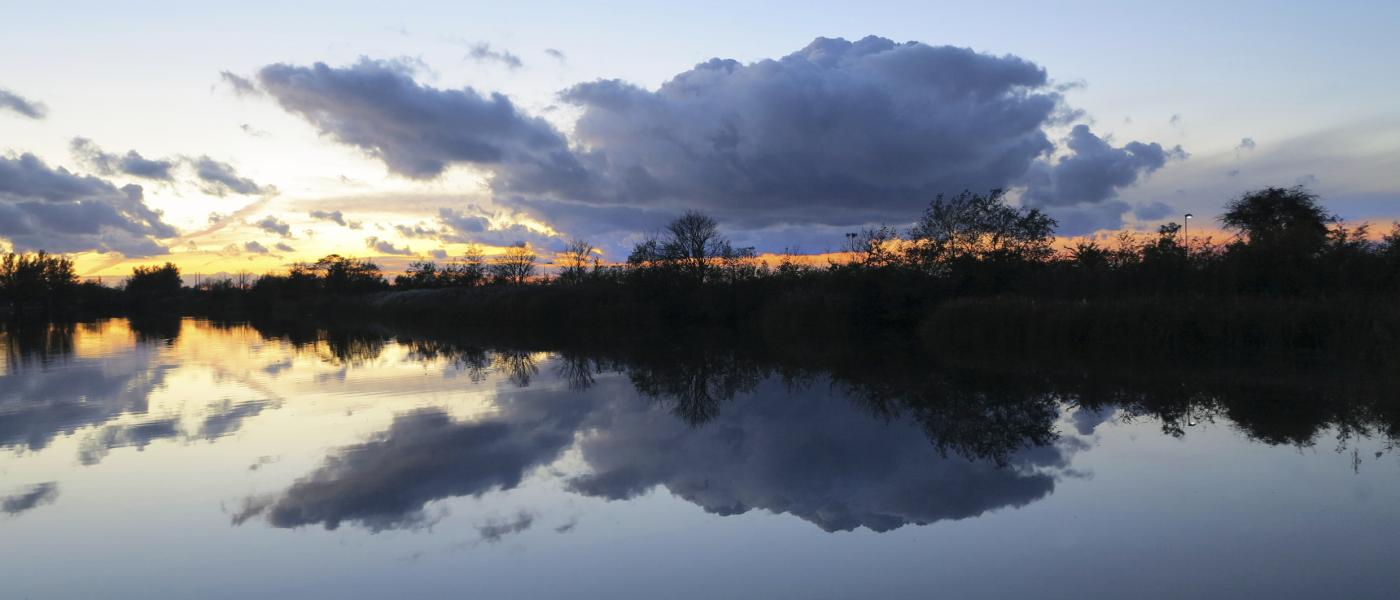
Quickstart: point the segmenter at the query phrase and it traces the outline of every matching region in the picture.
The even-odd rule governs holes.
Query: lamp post
[[[1190,248],[1189,227],[1189,221],[1195,216],[1191,213],[1186,213],[1184,216],[1184,221],[1183,232],[1185,240],[1186,257],[1189,259]]]

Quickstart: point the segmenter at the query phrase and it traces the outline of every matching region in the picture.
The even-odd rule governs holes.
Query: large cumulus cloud
[[[146,206],[141,186],[129,185],[120,188],[98,177],[77,175],[61,167],[52,168],[34,155],[26,153],[16,157],[0,157],[0,237],[10,241],[19,250],[46,250],[55,252],[114,251],[130,256],[147,256],[166,252],[157,240],[176,236],[175,229],[163,221],[161,213]]]
[[[714,58],[677,75],[654,90],[619,80],[600,80],[572,86],[559,95],[580,114],[570,135],[523,113],[503,95],[431,88],[413,81],[411,70],[396,63],[366,60],[347,67],[272,65],[261,69],[258,82],[283,108],[306,119],[326,135],[382,159],[392,172],[416,178],[433,178],[455,163],[486,169],[495,201],[523,210],[569,235],[601,236],[635,229],[691,208],[713,213],[730,231],[781,231],[791,225],[851,226],[909,222],[937,193],[1025,187],[1029,203],[1108,214],[1101,222],[1115,225],[1132,207],[1112,201],[1118,191],[1159,167],[1172,155],[1158,144],[1134,142],[1115,148],[1082,125],[1069,135],[1067,158],[1051,161],[1057,147],[1049,132],[1084,114],[1069,107],[1042,67],[1017,56],[980,53],[969,49],[869,37],[856,41],[821,38],[787,56],[748,63]],[[642,211],[640,216],[618,219],[626,211]]]

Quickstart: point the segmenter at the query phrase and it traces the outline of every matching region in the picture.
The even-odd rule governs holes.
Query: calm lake
[[[822,347],[771,350],[688,343],[600,347],[413,335],[391,330],[286,329],[185,319],[148,323],[113,320],[68,326],[9,326],[0,336],[0,596],[7,598],[367,598],[400,597],[567,598],[1400,597],[1400,395],[1388,377],[1318,375],[1286,368],[1229,373],[1109,368],[954,367],[871,347],[843,358]]]

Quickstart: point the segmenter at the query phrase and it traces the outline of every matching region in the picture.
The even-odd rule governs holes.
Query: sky
[[[120,275],[136,265],[174,260],[187,273],[261,272],[332,253],[373,258],[391,270],[410,261],[458,256],[473,242],[493,250],[523,241],[547,254],[571,238],[589,239],[610,260],[624,260],[631,245],[687,209],[711,213],[735,242],[764,252],[837,250],[847,232],[878,225],[907,226],[937,194],[1005,188],[1011,201],[1050,212],[1064,237],[1153,228],[1191,211],[1193,230],[1210,231],[1224,203],[1250,188],[1306,185],[1343,219],[1387,229],[1400,213],[1400,38],[1400,4],[1381,2],[1233,2],[908,3],[712,2],[686,6],[631,2],[567,3],[242,3],[211,8],[173,2],[0,4],[0,247],[74,253],[82,275]]]

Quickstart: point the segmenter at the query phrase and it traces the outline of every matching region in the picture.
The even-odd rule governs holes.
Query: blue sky
[[[0,108],[0,152],[12,158],[30,152],[49,168],[99,176],[116,188],[140,184],[143,202],[179,233],[171,238],[144,225],[115,242],[105,233],[54,241],[71,251],[123,249],[134,255],[169,251],[207,269],[263,268],[327,251],[396,257],[458,251],[464,242],[502,243],[515,234],[536,243],[594,231],[613,254],[626,247],[629,235],[597,226],[564,228],[564,210],[508,200],[494,165],[448,156],[447,169],[433,177],[406,177],[366,150],[287,107],[286,95],[236,94],[219,75],[224,70],[254,82],[267,65],[350,67],[363,57],[403,64],[421,89],[502,93],[519,113],[549,124],[569,146],[604,144],[612,160],[638,149],[638,137],[614,138],[597,105],[562,102],[559,92],[598,79],[619,79],[648,92],[715,56],[745,63],[793,55],[821,36],[858,40],[872,34],[895,41],[964,47],[999,58],[1010,54],[1044,69],[1049,79],[1041,90],[1061,94],[1064,107],[1083,111],[1076,122],[1045,123],[1049,165],[1066,154],[1073,124],[1085,125],[1112,150],[1137,142],[1182,149],[1159,166],[1139,163],[1130,182],[1113,187],[1105,201],[1142,209],[1123,213],[1121,227],[1151,227],[1162,213],[1212,215],[1233,195],[1258,186],[1307,184],[1347,219],[1389,221],[1400,214],[1400,111],[1395,99],[1400,89],[1400,6],[1393,3],[1063,3],[908,3],[714,2],[678,7],[636,2],[576,3],[241,3],[221,8],[147,2],[8,5],[0,22],[0,88],[46,108],[42,120]],[[820,252],[823,238],[865,217],[832,216],[827,228],[783,223],[789,213],[751,211],[766,198],[756,194],[729,225],[736,237],[770,251],[793,245]],[[92,160],[72,151],[73,138],[86,138],[105,153],[171,161],[177,175],[158,182],[98,171]],[[201,157],[225,166],[240,179],[256,183],[259,193],[237,193],[195,172]],[[444,237],[443,208],[482,223]],[[627,205],[626,209],[671,209],[708,192],[699,189],[667,205]],[[359,229],[310,215],[338,211]],[[126,265],[112,251],[86,265]],[[597,127],[590,135],[575,130],[591,110]],[[470,59],[472,48],[483,44],[488,58]],[[491,57],[517,56],[519,68]],[[653,172],[675,166],[647,163]]]

